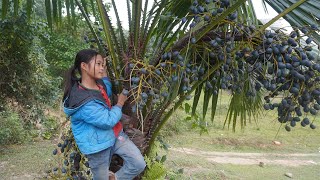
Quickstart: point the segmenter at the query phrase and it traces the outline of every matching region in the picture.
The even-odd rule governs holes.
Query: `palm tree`
[[[225,125],[235,128],[238,122],[243,127],[249,118],[258,115],[262,107],[267,110],[277,109],[280,123],[285,123],[286,130],[290,130],[300,119],[302,107],[305,113],[315,115],[319,109],[320,99],[319,79],[320,65],[314,61],[315,57],[309,52],[315,44],[319,44],[319,31],[318,27],[320,2],[309,0],[298,0],[276,1],[262,0],[281,14],[265,25],[260,24],[256,17],[251,0],[196,0],[192,1],[178,0],[149,1],[133,0],[127,0],[127,6],[129,25],[129,33],[125,35],[114,0],[110,0],[115,11],[117,22],[115,26],[111,23],[109,14],[102,0],[91,1],[81,0],[46,0],[48,24],[51,29],[60,28],[62,15],[61,8],[65,6],[70,27],[75,27],[76,6],[86,21],[99,50],[108,57],[108,71],[113,83],[115,93],[119,93],[124,88],[129,90],[130,98],[123,111],[126,115],[123,121],[128,122],[126,131],[135,143],[145,155],[151,156],[151,148],[154,143],[159,132],[172,114],[181,106],[190,114],[190,118],[196,119],[199,127],[205,130],[204,119],[207,113],[209,103],[211,103],[211,121],[214,117],[220,90],[229,91],[232,97],[226,119]],[[265,28],[283,16],[295,29],[289,36],[281,31],[269,31]],[[104,33],[102,37],[98,37],[98,32],[89,18],[93,17],[98,18]],[[195,110],[198,104],[201,93],[204,93],[203,110],[201,115],[197,114]],[[79,162],[83,159],[80,154],[71,156],[78,160],[73,165],[80,169],[85,166],[79,166]],[[67,144],[71,142],[69,138],[62,147],[66,153],[74,150]],[[314,123],[304,119],[300,125],[314,127]],[[2,18],[6,15],[5,10],[7,1],[3,1],[2,7]],[[193,104],[182,104],[193,95]],[[276,104],[271,100],[276,97],[281,97],[282,101]],[[305,45],[300,44],[305,37],[309,37]],[[152,8],[148,9],[148,3],[152,3]],[[305,11],[310,7],[315,11]],[[27,1],[29,5],[33,1]]]

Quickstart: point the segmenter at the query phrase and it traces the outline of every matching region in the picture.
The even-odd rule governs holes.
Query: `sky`
[[[255,8],[256,14],[258,19],[264,19],[266,22],[267,18],[269,20],[278,15],[278,13],[272,9],[269,5],[267,5],[268,13],[266,13],[262,5],[262,0],[252,0],[252,2]],[[123,28],[128,30],[128,21],[127,10],[127,6],[126,4],[127,0],[117,0],[115,1],[117,9]],[[112,22],[115,26],[116,22],[116,18],[115,17],[113,8],[111,8],[111,12],[108,14],[111,16]],[[285,26],[289,26],[289,25],[285,20],[281,20],[273,25],[283,27],[283,24],[285,24]],[[150,1],[149,4],[149,8],[151,8],[153,1]],[[104,2],[110,2],[111,4],[111,0],[104,0]],[[142,0],[143,4],[144,7],[144,0]]]

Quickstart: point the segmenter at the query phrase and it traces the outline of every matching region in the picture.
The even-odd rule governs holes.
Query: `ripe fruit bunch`
[[[70,130],[60,139],[62,140],[53,151],[52,153],[55,157],[55,159],[54,163],[56,163],[53,168],[47,171],[47,175],[50,177],[65,179],[90,179],[91,177],[91,173],[87,159],[81,154],[76,145],[72,135],[71,130]]]

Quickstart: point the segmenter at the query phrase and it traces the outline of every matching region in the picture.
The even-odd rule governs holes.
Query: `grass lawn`
[[[51,165],[54,161],[53,157],[52,152],[54,148],[54,144],[50,141],[46,140],[46,141],[35,142],[31,142],[21,145],[13,145],[5,147],[1,146],[0,149],[0,179],[10,179],[25,180],[38,179],[45,176],[45,171],[50,169]]]
[[[300,161],[306,161],[311,160],[316,164],[312,164],[297,166],[285,165],[269,164],[267,163],[261,168],[258,163],[245,165],[241,164],[224,163],[220,163],[209,161],[207,157],[182,153],[178,153],[172,149],[167,152],[162,151],[163,154],[168,153],[167,157],[166,166],[170,169],[175,170],[183,168],[185,172],[181,175],[170,175],[174,179],[288,179],[284,174],[289,172],[293,174],[293,179],[318,179],[320,175],[320,116],[308,116],[319,126],[313,131],[309,126],[303,127],[299,124],[289,132],[284,129],[284,125],[279,124],[276,118],[276,111],[264,111],[262,115],[255,121],[247,122],[247,126],[243,129],[238,126],[235,133],[231,127],[223,129],[223,125],[229,101],[226,93],[222,97],[219,101],[219,105],[214,122],[209,120],[211,110],[209,105],[207,117],[208,127],[208,133],[200,134],[198,129],[191,129],[192,122],[183,120],[186,116],[183,110],[179,110],[172,116],[162,134],[166,142],[173,148],[183,148],[206,152],[222,152],[245,153],[259,153],[280,154],[276,157],[266,157],[270,160],[280,160],[293,159],[293,157],[288,157],[284,155],[300,153],[307,154],[311,152],[312,156],[300,157],[295,160]],[[196,111],[202,114],[202,97]],[[279,141],[281,145],[275,145],[273,141]]]

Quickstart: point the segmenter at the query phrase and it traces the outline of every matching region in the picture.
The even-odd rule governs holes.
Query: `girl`
[[[121,180],[128,179],[132,179],[143,171],[146,165],[144,160],[139,150],[122,130],[122,125],[120,121],[122,114],[122,107],[128,97],[123,94],[118,95],[118,101],[116,105],[112,107],[109,99],[112,94],[110,79],[106,77],[105,62],[102,56],[92,49],[86,49],[78,52],[75,59],[74,66],[70,68],[66,78],[65,90],[63,98],[64,106],[64,111],[71,120],[71,126],[75,141],[79,148],[81,153],[85,154],[88,159],[94,180],[109,180],[109,168],[112,155],[117,153],[124,161],[123,167],[110,177],[110,179],[117,179]],[[81,77],[78,79],[75,73],[79,73]]]

